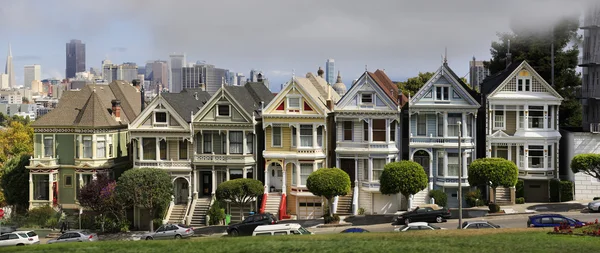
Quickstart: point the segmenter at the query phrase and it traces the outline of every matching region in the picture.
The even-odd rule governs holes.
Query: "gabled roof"
[[[138,116],[141,110],[141,101],[140,92],[128,82],[120,81],[114,81],[107,85],[96,85],[92,84],[84,86],[81,90],[75,91],[65,91],[59,102],[57,107],[38,119],[31,124],[35,127],[103,127],[126,126]],[[116,99],[121,101],[121,110],[120,121],[116,121],[110,113],[112,108],[111,101]]]
[[[248,116],[252,117],[253,113],[259,114],[261,112],[258,110],[261,106],[261,102],[264,102],[265,105],[271,102],[274,96],[266,86],[261,82],[254,82],[250,83],[247,83],[243,86],[223,86],[227,91],[240,105],[244,111],[248,114]]]
[[[481,85],[481,93],[484,94],[489,94],[493,92],[495,90],[521,65],[523,61],[521,60],[522,61],[513,62],[504,70],[486,78],[482,81]]]
[[[477,96],[478,96],[477,92],[470,87],[465,83],[462,80],[462,78],[458,77],[454,71],[448,66],[447,62],[446,61],[443,65],[444,69],[461,85],[464,90],[468,92],[471,97],[477,100]]]
[[[458,85],[460,96],[467,101],[474,105],[480,106],[479,101],[479,94],[470,87],[465,83],[456,74],[449,66],[445,61],[434,73],[432,77],[419,89],[411,99],[411,103],[416,103],[426,95],[429,91],[431,86],[435,84],[439,79],[443,77],[449,82],[455,85]],[[466,91],[466,94],[462,93]]]
[[[191,122],[191,113],[197,113],[203,106],[211,97],[209,93],[200,89],[185,89],[178,93],[161,93],[161,95],[173,108],[176,112],[180,116],[187,122]]]
[[[368,72],[367,72],[369,75],[392,101],[394,102],[394,104],[398,105],[398,100],[397,95],[402,91],[399,91],[398,86],[392,82],[390,78],[386,75],[384,71],[377,69],[374,73]],[[402,96],[402,102],[401,107],[405,104],[408,99],[407,98],[403,93]]]

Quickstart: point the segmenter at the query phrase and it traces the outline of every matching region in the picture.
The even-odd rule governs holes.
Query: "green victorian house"
[[[94,179],[99,172],[114,177],[130,166],[128,143],[128,124],[134,120],[142,110],[142,93],[136,84],[120,81],[114,81],[108,85],[88,85],[80,90],[66,91],[60,100],[57,107],[31,124],[34,130],[34,156],[30,159],[29,172],[29,209],[44,205],[59,206],[64,210],[70,210],[74,211],[80,209],[77,199],[77,189]]]

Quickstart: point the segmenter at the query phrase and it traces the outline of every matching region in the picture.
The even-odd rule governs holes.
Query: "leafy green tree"
[[[501,158],[481,158],[474,161],[469,165],[468,172],[468,180],[470,185],[475,186],[486,186],[488,185],[492,187],[494,195],[494,203],[496,198],[496,187],[512,187],[516,185],[518,180],[518,167],[511,161]]]
[[[342,170],[338,168],[321,168],[316,171],[311,173],[307,179],[307,183],[306,185],[309,191],[313,194],[317,196],[325,197],[327,199],[330,211],[326,215],[331,216],[331,212],[333,209],[333,198],[336,196],[344,196],[351,192],[351,185],[350,178],[348,174]]]
[[[399,162],[393,162],[386,164],[380,178],[380,193],[388,195],[400,193],[407,197],[415,194],[426,188],[428,183],[428,177],[421,165],[413,161],[404,160]]]
[[[169,202],[173,193],[173,189],[171,181],[171,176],[164,170],[153,168],[144,168],[142,169],[131,169],[125,172],[119,177],[116,190],[120,199],[132,206],[147,209],[150,215],[149,226],[151,231],[154,231],[152,219],[155,217],[155,209],[168,205]]]
[[[555,68],[555,76],[554,89],[565,99],[560,107],[559,116],[560,123],[564,126],[575,126],[579,127],[581,124],[581,105],[579,101],[575,96],[575,89],[581,85],[581,76],[576,70],[578,62],[579,49],[578,49],[581,39],[578,34],[579,26],[579,17],[566,17],[559,20],[553,27],[535,31],[522,29],[513,29],[513,32],[507,33],[498,33],[499,41],[492,42],[491,47],[491,52],[492,58],[489,64],[489,68],[492,75],[505,69],[506,65],[506,54],[508,50],[508,40],[510,40],[510,49],[512,56],[513,62],[522,60],[526,60],[540,75],[545,81],[552,85],[551,64],[551,45],[554,41]]]
[[[2,178],[0,180],[0,187],[2,190],[6,203],[15,207],[16,212],[22,214],[26,212],[29,204],[29,170],[25,166],[29,165],[30,154],[24,154],[13,158],[6,163],[2,168],[3,172]]]
[[[419,72],[419,74],[415,77],[409,78],[404,82],[398,82],[397,84],[399,89],[407,96],[409,95],[414,96],[418,91],[427,81],[433,77],[434,73],[432,72]]]
[[[101,215],[101,229],[104,233],[104,225],[108,215],[112,215],[117,221],[120,224],[124,216],[124,202],[118,200],[115,189],[116,187],[116,182],[111,180],[107,176],[99,174],[96,180],[93,180],[78,190],[77,198],[81,206]]]
[[[24,124],[18,121],[11,121],[8,126],[4,131],[0,131],[0,165],[13,157],[18,156],[22,154],[33,154],[33,130],[28,124]]]
[[[600,180],[600,154],[579,154],[574,157],[571,161],[571,170],[575,173],[582,173],[590,176]]]
[[[263,183],[255,179],[243,178],[231,180],[222,183],[218,185],[216,192],[216,198],[219,200],[229,202],[233,204],[238,206],[240,210],[240,217],[244,220],[243,213],[243,207],[249,203],[253,201],[264,193]]]

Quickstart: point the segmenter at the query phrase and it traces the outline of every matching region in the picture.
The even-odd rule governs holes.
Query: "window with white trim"
[[[467,129],[466,134],[465,136],[470,137],[472,137],[473,125],[473,117],[469,115],[467,115],[466,118]]]
[[[518,77],[517,80],[517,91],[531,91],[531,77]]]
[[[203,153],[212,153],[212,133],[210,132],[203,134]]]
[[[395,142],[396,140],[396,121],[392,121],[390,125],[390,140],[391,142]]]
[[[45,135],[43,136],[44,150],[44,157],[54,157],[54,139],[52,135]]]
[[[369,170],[368,163],[370,161],[363,159],[362,158],[359,162],[359,166],[362,166],[363,170],[362,171],[363,176],[363,180],[368,181]]]
[[[352,141],[353,139],[353,122],[351,121],[344,121],[343,124],[343,140],[346,141]]]
[[[143,160],[156,160],[156,138],[142,138],[142,142],[143,152],[142,156]]]
[[[368,133],[369,125],[370,124],[365,121],[363,121],[363,139],[364,141],[368,141],[369,134]]]
[[[373,158],[372,160],[373,164],[372,171],[373,169],[372,180],[374,181],[378,181],[383,171],[384,167],[386,163],[386,159],[384,158]]]
[[[419,113],[417,116],[417,136],[426,136],[426,127],[427,115],[422,113]]]
[[[230,105],[224,104],[222,104],[217,106],[217,116],[222,117],[229,117],[230,115]]]
[[[253,139],[254,135],[252,133],[248,133],[246,137],[247,153],[248,154],[252,154],[253,152]]]
[[[443,152],[438,152],[437,155],[437,175],[441,177],[445,176],[444,175],[444,156],[445,156]]]
[[[288,97],[287,100],[287,108],[290,109],[300,109],[300,105],[301,99],[300,97]]]
[[[272,146],[275,147],[281,147],[282,145],[282,131],[281,127],[272,127]]]
[[[83,158],[92,158],[92,136],[90,135],[87,135],[83,136]]]
[[[229,152],[232,154],[242,154],[243,152],[243,132],[241,131],[230,131],[229,134]]]
[[[437,115],[437,136],[439,137],[443,137],[444,135],[444,119],[445,115],[444,113],[440,113],[438,114]]]
[[[103,135],[100,135],[96,136],[96,157],[99,158],[105,158],[106,156],[106,137]]]
[[[505,115],[504,106],[502,105],[495,105],[493,109],[493,125],[494,123],[493,128],[495,130],[500,130],[505,128]]]
[[[313,143],[313,137],[312,139],[313,131],[313,126],[311,125],[300,125],[300,147],[312,147]]]
[[[307,181],[307,179],[309,176],[313,171],[313,164],[311,163],[302,163],[300,166],[300,185],[306,185]]]
[[[545,168],[544,163],[543,165],[544,157],[544,146],[540,145],[531,145],[529,146],[528,147],[528,168]]]
[[[450,87],[446,86],[439,86],[437,87],[436,88],[436,100],[441,101],[448,101],[449,99],[449,95]]]
[[[459,134],[460,128],[458,124],[458,122],[460,122],[462,118],[462,114],[460,113],[448,113],[448,124],[447,122],[448,131],[447,135],[450,137],[457,137]]]
[[[184,139],[179,141],[179,160],[187,160],[188,158],[188,141]]]
[[[296,142],[297,136],[297,128],[292,126],[291,129],[292,134],[292,138],[291,143],[292,143],[292,147],[296,147],[297,146]]]
[[[161,111],[157,111],[155,112],[154,113],[154,120],[153,125],[156,127],[167,127],[168,125],[167,112]]]
[[[453,176],[458,177],[460,168],[459,167],[459,154],[457,153],[448,153],[448,176]]]
[[[385,119],[372,119],[373,126],[372,127],[372,141],[378,141],[382,142],[386,140],[386,127],[387,127]]]
[[[317,126],[317,146],[322,147],[323,147],[323,126],[319,126],[318,128]]]
[[[531,128],[543,129],[544,127],[544,107],[542,106],[529,106],[528,111],[529,116],[528,119],[528,127]]]
[[[167,143],[165,139],[162,139],[161,141],[160,139],[159,146],[160,160],[167,160]]]
[[[362,93],[361,96],[361,103],[364,104],[372,104],[373,102],[373,94],[371,93]]]

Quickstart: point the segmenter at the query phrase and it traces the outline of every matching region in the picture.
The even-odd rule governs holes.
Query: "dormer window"
[[[154,111],[154,126],[157,127],[166,127],[168,124],[167,112],[160,111],[156,111],[155,113]]]
[[[289,97],[287,98],[288,102],[287,104],[288,108],[289,109],[300,109],[300,98],[298,97]]]
[[[361,96],[361,103],[364,104],[372,104],[373,102],[373,94],[369,93],[363,93]]]
[[[531,78],[525,77],[523,78],[517,78],[517,91],[531,91]]]
[[[229,117],[230,115],[230,106],[228,105],[218,105],[217,110],[217,116],[224,117]]]
[[[449,99],[449,93],[450,87],[446,86],[438,86],[440,87],[436,87],[436,100],[441,101],[448,101]]]

